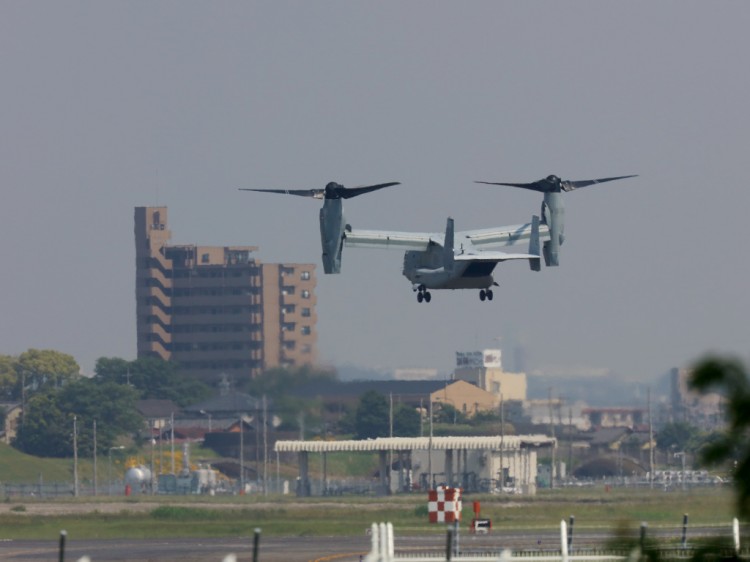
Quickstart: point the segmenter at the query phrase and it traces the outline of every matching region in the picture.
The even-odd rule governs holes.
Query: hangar
[[[385,494],[432,488],[441,484],[460,487],[467,491],[492,491],[497,488],[509,488],[524,493],[533,494],[536,489],[537,465],[537,450],[541,447],[556,447],[556,439],[542,435],[517,436],[392,437],[361,440],[323,441],[277,441],[274,448],[278,458],[278,453],[297,453],[299,462],[298,496],[310,496],[309,457],[310,453],[322,454],[323,478],[323,491],[327,488],[326,454],[334,452],[377,452],[379,456],[379,492]]]

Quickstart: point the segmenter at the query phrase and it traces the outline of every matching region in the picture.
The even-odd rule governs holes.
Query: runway
[[[227,555],[233,552],[241,562],[252,562],[253,536],[234,538],[204,539],[92,540],[68,540],[65,551],[65,561],[74,562],[86,554],[94,562],[219,562]],[[371,538],[364,533],[359,536],[335,537],[261,536],[258,562],[358,562],[361,556],[370,551]],[[471,535],[463,529],[459,538],[459,547],[462,552],[500,552],[505,549],[559,551],[559,529],[531,530],[515,529],[497,530],[488,535]],[[58,559],[58,540],[5,540],[0,543],[0,559],[4,562],[47,562]],[[442,532],[426,534],[412,535],[396,530],[395,552],[445,552],[446,535]],[[611,528],[579,530],[573,541],[573,549],[601,546],[611,538]],[[697,527],[691,529],[690,538],[728,535],[727,529],[722,527]],[[649,536],[675,540],[678,535],[679,528],[649,530]]]
[[[228,554],[234,553],[240,561],[252,561],[253,537],[234,539],[170,539],[148,540],[98,540],[68,541],[65,550],[65,561],[74,562],[86,554],[94,562],[219,562]],[[265,537],[261,540],[259,562],[306,562],[316,560],[359,560],[359,555],[368,552],[370,546],[369,537]],[[0,560],[7,562],[47,562],[58,559],[59,546],[57,541],[5,541],[0,544]]]

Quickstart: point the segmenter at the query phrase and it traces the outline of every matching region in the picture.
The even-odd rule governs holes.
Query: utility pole
[[[97,459],[97,423],[95,419],[93,422],[93,478],[94,492],[94,496],[98,496]]]
[[[505,436],[504,419],[504,398],[501,392],[500,399],[501,432],[500,462],[500,470],[501,494],[505,486],[504,458],[504,440]]]
[[[429,412],[429,431],[428,454],[428,489],[433,489],[432,478],[432,451],[433,429],[433,401],[430,395]]]
[[[174,436],[174,412],[171,412],[170,421],[170,426],[171,432],[170,430],[171,452],[171,472],[173,475],[176,474],[175,469],[175,459]]]
[[[653,490],[654,472],[654,442],[653,429],[651,405],[651,398],[650,385],[647,392],[649,427],[649,488]]]
[[[244,494],[245,490],[244,473],[244,429],[243,427],[244,423],[242,414],[240,414],[240,495]]]
[[[263,411],[263,484],[264,496],[267,496],[268,492],[267,487],[267,464],[268,466],[267,451],[268,438],[267,431],[267,401],[266,396],[264,393],[262,397]]]
[[[420,398],[420,406],[419,410],[420,414],[420,437],[423,437],[423,409],[423,400],[424,399]]]
[[[554,419],[552,399],[552,387],[549,387],[548,398],[549,411],[550,421],[550,434],[553,439],[555,439]],[[550,488],[553,489],[554,487],[555,472],[556,454],[556,445],[554,442],[552,445],[552,457],[550,475]]]
[[[569,406],[568,418],[568,444],[569,442],[568,451],[568,462],[567,473],[569,479],[572,475],[573,446],[573,434],[572,411],[572,407]]]
[[[393,398],[392,393],[389,393],[389,437],[393,437]]]
[[[155,485],[154,487],[155,477],[155,463],[154,459],[155,447],[155,440],[153,435],[153,431],[155,427],[155,420],[151,419],[150,422],[150,433],[151,455],[150,470],[151,474],[150,481],[150,495],[154,495],[155,491]]]
[[[74,497],[78,497],[79,495],[78,461],[77,440],[77,416],[74,415],[73,420],[73,438],[74,460]]]

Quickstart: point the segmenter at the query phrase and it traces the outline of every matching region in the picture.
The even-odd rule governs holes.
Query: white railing
[[[506,548],[498,553],[453,553],[450,538],[444,554],[438,555],[430,553],[395,554],[393,527],[391,523],[371,524],[371,549],[362,562],[483,562],[487,561],[508,562],[600,562],[629,561],[636,562],[641,559],[642,549],[638,547],[627,553],[602,550],[571,553],[569,549],[569,537],[566,521],[560,522],[560,552],[514,552]],[[732,527],[734,555],[740,558],[740,545],[739,522],[734,517]],[[690,549],[683,549],[669,557],[675,559],[680,558],[689,559],[692,553]]]

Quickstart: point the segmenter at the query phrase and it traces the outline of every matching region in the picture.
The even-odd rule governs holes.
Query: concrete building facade
[[[171,236],[167,221],[167,207],[136,207],[135,212],[137,347],[138,358],[152,356],[177,362],[182,372],[212,380],[223,373],[237,380],[256,376],[267,368],[296,366],[315,363],[317,353],[315,264],[263,264],[253,256],[256,246],[236,246],[224,247],[169,244]]]
[[[500,397],[484,390],[475,385],[462,380],[458,380],[450,383],[444,387],[430,394],[430,398],[433,404],[438,404],[443,403],[451,405],[458,411],[471,418],[479,412],[497,411],[500,403]]]

